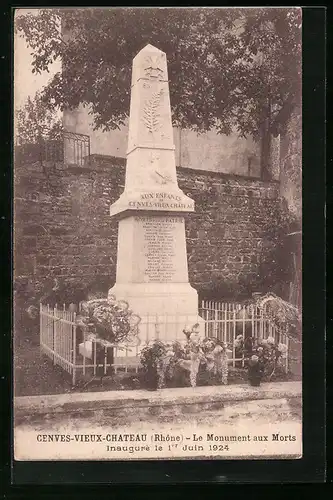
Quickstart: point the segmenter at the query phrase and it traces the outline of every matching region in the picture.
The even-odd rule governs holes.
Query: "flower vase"
[[[260,386],[262,378],[262,369],[259,362],[251,362],[250,360],[249,364],[248,371],[248,379],[251,386],[255,386],[256,387]]]
[[[259,387],[261,383],[261,379],[259,378],[249,378],[250,385],[255,387]]]
[[[147,370],[145,378],[146,380],[146,384],[147,390],[154,391],[156,391],[158,387],[158,376],[156,367],[152,366],[149,366]]]

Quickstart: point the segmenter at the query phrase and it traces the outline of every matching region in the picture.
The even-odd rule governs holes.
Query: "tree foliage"
[[[60,57],[63,70],[57,73],[43,91],[44,102],[50,107],[75,108],[80,104],[87,105],[94,117],[95,127],[107,130],[118,128],[125,123],[129,112],[131,67],[134,56],[148,43],[156,46],[167,54],[171,99],[174,125],[199,131],[205,131],[215,128],[221,133],[229,134],[235,127],[241,135],[259,136],[278,133],[288,120],[293,109],[300,99],[301,49],[301,9],[278,8],[232,9],[172,8],[77,8],[73,9],[40,9],[36,15],[26,14],[16,18],[16,31],[25,38],[32,50],[34,72],[48,71],[52,63]]]
[[[37,144],[47,140],[51,140],[57,138],[62,129],[62,123],[59,117],[56,116],[55,110],[47,106],[40,92],[37,92],[33,98],[29,96],[23,106],[16,110],[15,115],[15,124],[16,142],[18,145],[31,144]]]
[[[299,105],[301,96],[301,15],[299,9],[264,9],[239,10],[240,14],[243,18],[244,28],[239,38],[240,45],[245,54],[241,66],[239,86],[239,101],[240,107],[237,111],[238,128],[243,133],[253,133],[257,128],[258,132],[264,126],[268,127],[273,136],[279,134],[286,123],[295,107]]]

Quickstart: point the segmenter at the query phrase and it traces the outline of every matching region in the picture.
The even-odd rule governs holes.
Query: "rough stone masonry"
[[[15,165],[15,191],[14,195],[15,225],[14,243],[15,257],[15,278],[25,277],[33,283],[45,282],[54,276],[64,280],[71,278],[77,282],[89,284],[93,279],[107,280],[107,287],[115,283],[117,239],[117,223],[110,219],[109,212],[110,204],[116,201],[124,189],[125,173],[125,159],[93,155],[86,167],[70,167],[60,164],[51,170],[51,165],[36,163]],[[237,286],[240,279],[249,280],[258,271],[260,261],[269,258],[269,251],[277,242],[271,237],[271,229],[276,227],[280,204],[278,196],[278,183],[220,173],[199,171],[188,168],[177,168],[178,184],[182,191],[195,201],[196,212],[186,215],[186,234],[190,283],[200,291],[207,287],[216,275]]]

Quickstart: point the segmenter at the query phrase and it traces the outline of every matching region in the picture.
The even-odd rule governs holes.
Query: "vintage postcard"
[[[15,158],[14,170],[14,458],[19,461],[52,460],[271,459],[302,458],[302,282],[302,180],[301,51],[302,9],[298,8],[83,8],[16,9],[14,23]]]

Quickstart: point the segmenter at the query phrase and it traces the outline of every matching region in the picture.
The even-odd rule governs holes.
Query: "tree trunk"
[[[261,180],[271,180],[271,164],[270,166],[271,158],[271,100],[268,96],[267,105],[267,114],[265,117],[262,128],[261,137]]]
[[[264,110],[264,118],[262,127],[261,132],[261,153],[260,157],[261,177],[262,180],[272,180],[271,155],[272,131],[272,106],[270,92],[269,88],[268,95],[266,105],[266,114]]]
[[[260,162],[261,166],[261,180],[270,180],[271,176],[270,162],[271,142],[271,135],[269,130],[265,127],[262,132],[261,143],[261,158]]]

